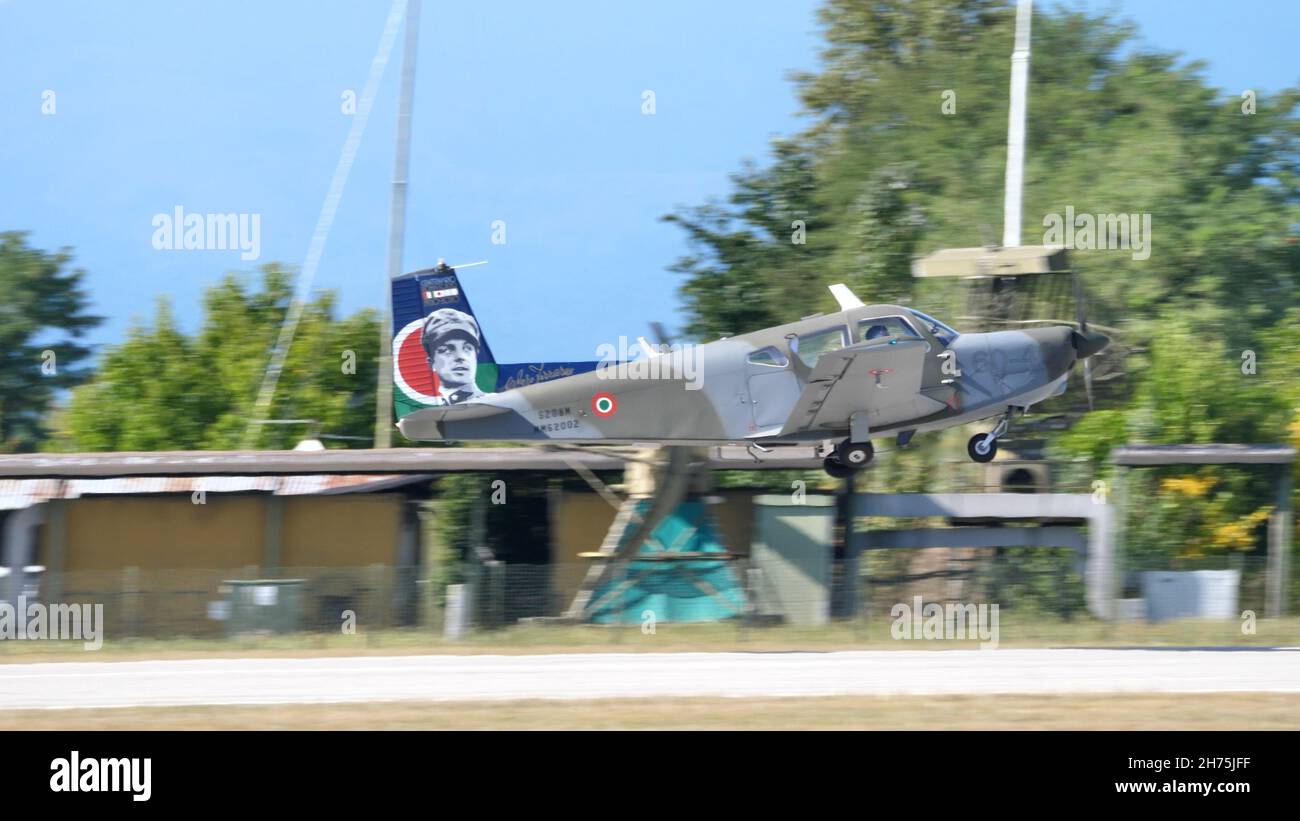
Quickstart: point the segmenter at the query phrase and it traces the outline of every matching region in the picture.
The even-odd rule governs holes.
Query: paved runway
[[[723,697],[936,694],[1178,692],[1300,692],[1300,649],[1170,649],[1033,649],[768,653],[677,653],[514,655],[468,655],[0,664],[0,710],[179,705],[214,705],[428,700],[433,701],[715,696]]]

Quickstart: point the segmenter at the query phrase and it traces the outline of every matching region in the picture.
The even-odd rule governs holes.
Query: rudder
[[[523,363],[498,365],[455,269],[440,264],[438,268],[417,271],[392,280],[394,411],[397,420],[420,408],[472,401],[488,394],[594,370],[598,362]]]

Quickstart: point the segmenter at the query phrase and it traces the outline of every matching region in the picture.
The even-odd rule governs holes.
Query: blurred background
[[[4,595],[104,602],[109,640],[129,646],[349,647],[341,613],[352,612],[369,646],[635,646],[648,609],[688,648],[889,646],[892,607],[913,601],[999,603],[1003,643],[1288,644],[1300,639],[1300,586],[1291,552],[1294,448],[1300,441],[1300,89],[1291,49],[1300,10],[1286,2],[1040,2],[1034,6],[1022,218],[1024,244],[1046,244],[1053,214],[1127,215],[1149,219],[1148,253],[1079,244],[1071,247],[1090,321],[1114,340],[1095,365],[1093,408],[1077,381],[1016,426],[993,464],[969,463],[964,429],[920,436],[906,449],[883,449],[869,470],[846,482],[813,470],[715,463],[709,487],[652,535],[683,559],[603,565],[599,555],[655,495],[640,452],[609,452],[578,470],[561,458],[542,469],[430,468],[424,473],[30,479],[0,478]],[[753,4],[656,3],[649,7],[424,4],[415,88],[405,268],[488,260],[463,276],[501,360],[591,359],[600,345],[662,321],[678,341],[705,341],[836,310],[826,285],[844,281],[865,301],[908,304],[967,332],[1075,320],[1079,296],[1068,276],[914,278],[913,260],[944,248],[996,245],[1001,228],[1015,4],[993,0],[812,0]],[[304,285],[302,266],[385,19],[380,6],[340,3],[106,6],[17,0],[0,3],[0,229],[0,449],[9,454],[372,448],[401,38],[382,79],[320,262]],[[158,249],[155,217],[178,209],[259,216],[257,259],[233,249]],[[1097,504],[1062,515],[1035,501],[977,516],[955,510],[886,514],[873,496],[1014,493]],[[1141,446],[1261,446],[1217,451],[1226,464],[1124,464],[1120,449]],[[269,409],[254,408],[276,339],[296,298],[303,311]]]

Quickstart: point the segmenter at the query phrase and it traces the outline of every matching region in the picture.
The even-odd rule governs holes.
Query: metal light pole
[[[392,420],[392,330],[390,285],[392,280],[401,275],[410,145],[411,111],[417,52],[420,0],[408,0],[403,60],[398,109],[395,164],[392,185],[387,273],[381,297],[379,367],[377,388],[374,448],[391,448]]]
[[[1022,193],[1027,103],[1027,86],[1029,69],[1032,10],[1032,0],[1019,0],[1016,16],[1015,43],[1011,61],[1011,79],[1004,205],[1004,229],[1002,245],[1007,248],[1020,246]]]

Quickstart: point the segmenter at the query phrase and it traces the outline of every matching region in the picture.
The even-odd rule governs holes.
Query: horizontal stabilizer
[[[467,402],[467,403],[430,407],[411,412],[401,418],[397,424],[404,437],[413,440],[435,440],[443,438],[439,425],[445,421],[469,421],[509,413],[509,408],[481,402]]]

